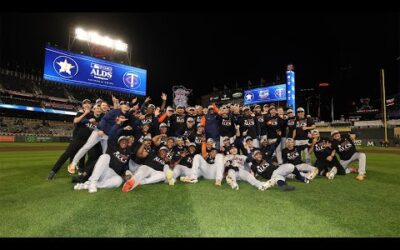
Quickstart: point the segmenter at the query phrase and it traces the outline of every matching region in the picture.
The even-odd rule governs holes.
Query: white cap
[[[159,126],[159,128],[166,127],[168,127],[166,123],[161,123]]]
[[[120,136],[118,139],[118,143],[122,140],[129,140],[129,137],[127,136]]]
[[[214,143],[214,140],[212,138],[208,138],[207,141],[207,143]]]
[[[192,117],[188,117],[187,120],[188,121],[190,121],[194,122],[194,119]]]
[[[252,140],[252,137],[248,136],[245,138],[245,141]]]
[[[331,136],[335,136],[334,135],[339,133],[339,131],[338,130],[335,130],[331,131]]]
[[[286,114],[293,113],[293,110],[292,109],[289,109],[285,112],[288,113]]]
[[[163,146],[159,148],[159,151],[163,150],[168,151],[168,148],[164,146]]]
[[[298,109],[297,107],[297,112],[304,112],[305,111],[304,108],[300,107]]]

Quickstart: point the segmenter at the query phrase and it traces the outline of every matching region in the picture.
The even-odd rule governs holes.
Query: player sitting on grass
[[[255,176],[259,175],[268,180],[269,180],[271,186],[278,184],[278,187],[283,191],[292,191],[296,187],[290,186],[286,183],[286,177],[291,174],[294,174],[296,179],[302,182],[309,183],[309,181],[305,176],[304,178],[293,164],[284,164],[280,165],[274,160],[272,160],[272,152],[270,157],[265,157],[263,160],[263,154],[258,150],[253,153],[252,157],[248,157],[246,161],[251,162],[251,173]],[[274,148],[271,149],[275,150]]]
[[[215,185],[219,187],[222,181],[224,171],[224,167],[223,160],[224,156],[218,152],[218,151],[214,146],[214,142],[210,137],[207,141],[207,143],[203,141],[202,144],[202,153],[195,155],[193,161],[193,165],[192,167],[195,173],[197,179],[199,177],[203,177],[206,179],[215,179]]]
[[[287,138],[286,143],[286,148],[282,150],[283,163],[289,163],[295,165],[296,168],[302,173],[306,173],[306,175],[307,179],[311,180],[315,178],[318,173],[318,169],[317,168],[303,162],[301,158],[301,152],[298,148],[294,146],[294,140],[291,138]]]
[[[271,182],[262,182],[258,180],[249,172],[244,169],[244,165],[247,158],[245,155],[239,155],[237,147],[233,144],[232,144],[229,151],[229,155],[226,155],[224,161],[225,168],[227,171],[226,182],[230,185],[232,189],[239,190],[239,185],[237,184],[237,180],[241,180],[246,181],[260,190],[263,191],[267,189],[272,186]]]
[[[346,173],[355,172],[353,168],[349,168],[349,165],[353,162],[357,160],[359,161],[358,176],[355,178],[360,181],[364,180],[366,171],[366,157],[365,153],[358,152],[354,143],[355,138],[355,134],[349,134],[342,137],[339,132],[335,130],[331,132],[332,139],[333,156],[336,152],[340,158],[340,163],[345,169]]]
[[[332,154],[333,150],[331,147],[331,141],[327,138],[321,138],[318,130],[315,129],[311,131],[312,143],[310,147],[310,153],[314,152],[316,159],[315,166],[318,168],[320,176],[325,176],[329,179],[334,179],[336,174],[340,175],[344,175],[345,173],[343,168],[339,162],[334,154]]]
[[[196,183],[198,180],[193,168],[192,169],[193,163],[193,161],[196,154],[196,144],[191,142],[188,146],[187,150],[179,152],[176,153],[177,158],[173,157],[171,165],[172,165],[173,171],[173,176],[174,180],[179,177],[182,182],[191,183]]]
[[[127,181],[123,184],[122,192],[128,192],[130,191],[139,185],[150,184],[165,181],[166,175],[169,182],[172,177],[172,172],[169,168],[167,164],[167,147],[163,146],[159,148],[157,153],[151,151],[149,152],[145,150],[145,144],[142,144],[138,151],[137,155],[143,158],[146,158],[143,165],[140,166],[132,176],[127,178]]]
[[[123,180],[121,176],[128,170],[128,164],[130,157],[130,147],[128,147],[129,137],[125,136],[117,136],[122,133],[121,124],[127,120],[124,116],[120,116],[116,119],[116,123],[109,132],[108,146],[106,153],[100,156],[93,170],[92,174],[87,182],[74,185],[74,190],[88,189],[89,193],[97,192],[97,188],[113,188],[118,187],[122,184]],[[129,128],[131,126],[128,126],[123,129]]]

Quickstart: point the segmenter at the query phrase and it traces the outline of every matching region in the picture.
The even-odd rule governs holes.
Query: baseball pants
[[[222,180],[223,178],[224,168],[223,159],[223,155],[219,154],[216,155],[215,163],[214,164],[210,164],[205,161],[203,157],[199,154],[196,154],[193,160],[193,168],[195,175],[196,178],[200,177],[204,177],[205,179],[209,179]]]
[[[348,160],[340,160],[340,164],[342,165],[346,172],[346,173],[350,173],[350,169],[348,167],[352,162],[358,160],[359,162],[359,166],[358,171],[359,175],[364,175],[366,172],[366,157],[365,153],[361,153],[357,152],[352,155],[352,157]]]
[[[228,172],[228,176],[233,180],[236,182],[237,180],[241,180],[245,181],[258,188],[262,185],[262,184],[263,183],[258,180],[251,174],[245,170],[241,169],[238,170],[240,171],[236,171],[232,169],[229,169]]]
[[[110,155],[106,154],[102,154],[96,163],[95,167],[94,167],[92,175],[89,178],[90,185],[92,185],[96,184],[97,189],[98,188],[116,188],[120,186],[122,184],[123,180],[113,169],[109,167],[110,159]]]
[[[107,145],[108,137],[109,136],[105,135],[102,137],[101,138],[98,134],[99,129],[98,131],[97,129],[93,131],[87,141],[79,151],[78,151],[73,159],[72,163],[76,166],[80,159],[93,147],[98,143],[100,142],[101,144],[103,154],[105,153],[107,149]]]

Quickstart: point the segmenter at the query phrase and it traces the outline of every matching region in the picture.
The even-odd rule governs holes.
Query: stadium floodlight
[[[99,32],[93,31],[86,31],[79,27],[75,29],[75,35],[76,39],[77,39],[100,45],[111,48],[115,50],[126,52],[128,51],[128,45],[120,40],[116,40],[112,39],[107,36],[102,36],[97,33]]]

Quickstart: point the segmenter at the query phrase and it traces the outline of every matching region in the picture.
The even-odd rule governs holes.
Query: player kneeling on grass
[[[122,131],[121,124],[128,119],[121,116],[116,119],[116,123],[110,131],[109,136],[107,150],[105,154],[102,154],[95,164],[92,174],[87,182],[74,185],[74,190],[88,189],[89,193],[97,192],[97,188],[114,188],[118,187],[122,184],[123,180],[121,176],[128,170],[128,164],[131,152],[129,145],[129,136],[118,136]]]
[[[320,137],[320,134],[318,130],[314,129],[311,132],[312,143],[310,147],[310,153],[314,152],[316,159],[315,166],[318,168],[320,176],[325,176],[329,179],[334,179],[336,175],[344,175],[345,171],[339,162],[337,158],[333,153],[333,149],[331,147],[331,143],[329,139]]]
[[[206,179],[215,179],[215,186],[221,186],[224,170],[224,165],[223,160],[224,156],[218,152],[218,151],[213,145],[214,141],[210,138],[209,138],[206,145],[206,143],[202,141],[202,154],[195,155],[192,168],[197,178],[199,177],[203,177]]]
[[[130,191],[139,185],[150,184],[165,181],[167,176],[169,180],[172,179],[172,172],[167,164],[167,154],[168,148],[164,146],[160,147],[157,153],[144,151],[144,144],[142,144],[138,150],[138,155],[142,154],[146,155],[146,159],[143,165],[140,166],[136,171],[124,184],[122,190],[124,192],[128,192]]]
[[[333,154],[337,153],[341,159],[340,163],[345,169],[346,173],[356,172],[356,170],[348,166],[352,163],[357,160],[359,161],[358,175],[356,179],[361,181],[364,180],[366,171],[366,157],[365,153],[361,153],[357,151],[354,142],[355,138],[355,134],[349,134],[342,137],[338,131],[331,131],[331,135],[333,139],[332,142]]]
[[[173,164],[173,177],[174,181],[179,177],[182,182],[189,183],[195,183],[199,180],[197,180],[197,176],[193,168],[192,169],[194,158],[196,155],[196,144],[194,143],[189,143],[187,151],[185,151],[179,152],[179,155],[177,155],[177,158],[172,160],[173,161],[172,166]]]
[[[318,173],[318,169],[317,168],[303,162],[301,158],[301,152],[298,148],[294,146],[294,140],[291,138],[287,138],[286,143],[286,148],[282,150],[282,153],[283,163],[289,163],[295,165],[295,166],[301,173],[302,174],[310,180],[314,179]],[[306,175],[305,175],[302,173],[306,173]]]
[[[296,179],[302,182],[309,183],[309,181],[305,176],[304,178],[293,164],[284,164],[280,165],[275,161],[272,160],[272,157],[267,157],[263,159],[263,154],[259,151],[255,151],[251,157],[247,157],[249,158],[245,161],[251,162],[251,171],[254,176],[259,175],[268,180],[270,188],[271,187],[278,183],[278,187],[283,191],[292,191],[296,187],[290,186],[286,183],[286,177],[291,174],[294,174]]]
[[[241,180],[246,181],[260,190],[263,191],[271,187],[271,182],[262,182],[258,180],[249,172],[244,169],[244,165],[247,157],[243,155],[238,155],[238,150],[236,146],[232,144],[229,151],[230,154],[225,156],[224,162],[225,168],[227,171],[226,182],[233,188],[231,189],[239,190],[239,185],[237,184],[237,180]]]

